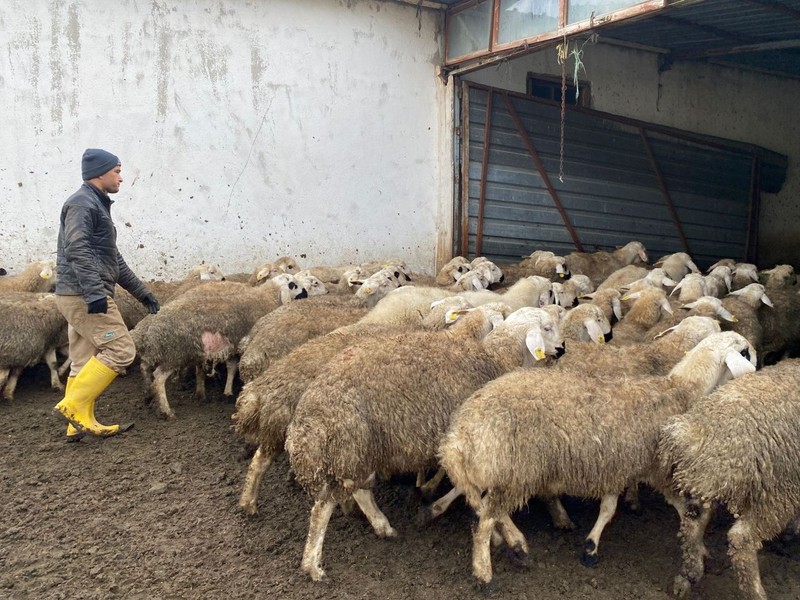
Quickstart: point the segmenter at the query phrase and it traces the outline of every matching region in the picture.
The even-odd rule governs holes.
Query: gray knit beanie
[[[101,149],[89,148],[83,153],[82,162],[82,179],[86,181],[102,175],[121,164],[119,158],[110,152]]]

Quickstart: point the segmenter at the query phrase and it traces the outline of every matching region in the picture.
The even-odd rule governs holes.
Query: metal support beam
[[[491,131],[492,113],[494,92],[490,91],[487,96],[486,113],[484,131],[482,161],[481,175],[479,197],[476,234],[476,243],[475,250],[476,256],[482,256],[483,228],[485,206],[486,186],[488,170],[491,139]]]

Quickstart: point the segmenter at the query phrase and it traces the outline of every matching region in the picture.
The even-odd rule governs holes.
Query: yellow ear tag
[[[621,297],[621,300],[625,301],[629,300],[629,296],[627,295]]]
[[[597,343],[602,344],[606,343],[605,342],[605,338],[603,335],[599,335],[597,338]]]
[[[535,354],[535,358],[538,360],[542,360],[546,358],[546,354],[543,350],[539,348],[540,349],[536,349]]]
[[[40,273],[40,277],[46,280],[50,278],[50,275],[46,273],[42,272],[44,273]]]
[[[732,316],[732,322],[737,323],[739,322],[738,318],[734,316]]]
[[[445,316],[445,323],[450,324],[456,321],[462,313],[458,310],[449,310]]]
[[[364,290],[366,294],[371,294],[373,291],[374,290],[370,287],[365,287]]]

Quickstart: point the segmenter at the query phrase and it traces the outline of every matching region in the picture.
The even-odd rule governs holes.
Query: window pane
[[[568,0],[568,24],[590,19],[593,12],[596,19],[600,16],[620,9],[629,7],[641,3],[641,0]]]
[[[448,39],[447,58],[451,59],[483,50],[488,50],[491,24],[491,15],[492,2],[488,0],[450,16],[448,26]]]
[[[558,28],[559,0],[501,0],[499,22],[498,43],[503,44],[531,37],[546,32],[555,32]]]

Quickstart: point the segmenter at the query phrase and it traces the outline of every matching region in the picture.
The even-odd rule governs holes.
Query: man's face
[[[117,193],[123,180],[121,176],[121,165],[117,165],[116,167],[97,178],[101,184],[101,188],[105,193],[110,194]]]

